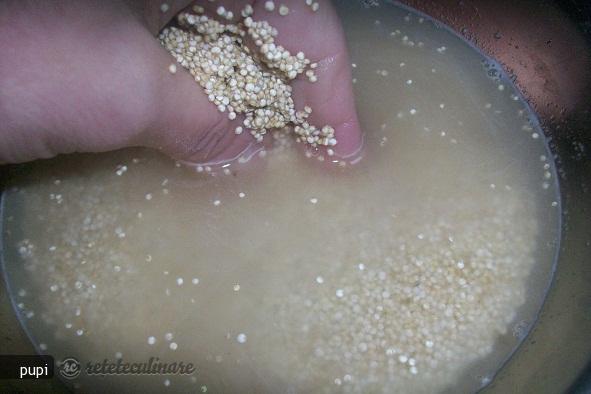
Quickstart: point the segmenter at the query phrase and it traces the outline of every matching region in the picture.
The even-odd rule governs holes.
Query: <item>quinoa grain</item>
[[[240,13],[240,20],[231,24],[225,24],[202,14],[202,8],[193,8],[194,13],[184,12],[177,15],[178,27],[167,27],[160,34],[160,41],[182,67],[186,68],[204,90],[209,99],[221,113],[227,111],[230,121],[242,116],[242,125],[234,128],[235,135],[247,130],[259,143],[270,129],[281,129],[292,126],[298,142],[306,143],[313,147],[324,146],[333,146],[337,144],[334,128],[328,125],[318,128],[307,121],[313,109],[305,105],[304,111],[297,111],[292,97],[292,88],[288,83],[303,74],[310,82],[318,81],[314,70],[318,64],[312,63],[302,51],[294,55],[274,42],[279,32],[265,20],[252,20],[253,8],[247,4]],[[230,20],[235,16],[220,5],[216,11],[217,15]],[[274,1],[266,1],[264,9],[275,10]],[[289,8],[281,4],[279,13],[286,16],[289,12]],[[256,49],[252,50],[245,45],[246,38],[254,42]]]

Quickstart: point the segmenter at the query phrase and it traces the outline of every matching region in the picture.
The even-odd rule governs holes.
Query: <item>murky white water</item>
[[[190,376],[110,376],[100,379],[82,374],[71,383],[82,391],[188,392],[396,392],[473,391],[488,381],[525,334],[534,320],[550,278],[558,237],[559,211],[553,165],[535,121],[506,79],[498,78],[480,54],[446,30],[393,5],[367,9],[342,0],[342,13],[350,45],[359,113],[366,134],[366,154],[361,164],[325,170],[293,148],[274,149],[258,162],[263,172],[256,174],[238,163],[216,177],[177,166],[167,158],[142,150],[67,157],[15,169],[12,188],[4,197],[5,270],[20,316],[39,349],[60,359],[71,356],[83,361],[147,362],[150,358],[196,364],[197,372]]]

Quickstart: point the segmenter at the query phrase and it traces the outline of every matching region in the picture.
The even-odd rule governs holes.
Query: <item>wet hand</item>
[[[186,1],[169,1],[167,13],[160,9],[161,1],[64,1],[25,3],[10,1],[0,4],[0,142],[0,162],[20,162],[72,152],[100,152],[132,146],[152,147],[180,160],[198,163],[227,160],[238,155],[255,141],[248,133],[237,135],[231,131],[239,124],[218,111],[188,72],[179,66],[173,75],[168,67],[175,62],[154,36],[176,13],[188,5]],[[328,124],[334,127],[338,143],[335,149],[336,155],[347,156],[358,149],[361,139],[352,91],[348,55],[340,22],[329,1],[320,1],[319,11],[313,12],[303,0],[282,1],[290,8],[287,16],[264,10],[264,1],[250,2],[255,10],[254,20],[267,20],[279,30],[277,42],[292,52],[302,51],[314,62],[318,62],[318,81],[312,85],[303,75],[292,83],[296,109],[309,105],[314,109],[310,122],[320,126]],[[228,1],[228,7],[238,16],[246,1]],[[212,16],[219,3],[200,2]]]

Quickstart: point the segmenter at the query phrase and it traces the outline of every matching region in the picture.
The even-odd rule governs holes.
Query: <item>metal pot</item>
[[[497,393],[517,392],[522,393],[591,393],[591,220],[591,153],[591,4],[584,0],[557,1],[461,0],[405,0],[404,3],[446,24],[501,63],[540,117],[558,168],[563,210],[562,240],[555,277],[537,323],[519,348],[503,367],[484,392]],[[12,309],[4,283],[0,280],[0,352],[4,354],[34,354],[34,349],[20,326]],[[55,377],[53,381],[0,381],[0,391],[67,392]],[[370,7],[377,0],[364,0]]]

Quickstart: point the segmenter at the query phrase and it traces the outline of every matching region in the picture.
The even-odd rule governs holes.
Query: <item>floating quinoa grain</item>
[[[201,13],[202,9],[192,9],[197,13],[183,12],[177,16],[178,27],[166,27],[159,36],[162,44],[183,67],[187,69],[198,83],[202,86],[210,101],[232,121],[240,114],[244,115],[243,125],[229,130],[238,134],[247,131],[260,143],[269,129],[292,127],[297,141],[306,143],[313,147],[324,146],[333,146],[337,144],[333,127],[326,125],[319,128],[307,122],[312,110],[308,105],[301,111],[296,111],[289,82],[303,74],[312,84],[318,80],[315,72],[316,64],[310,62],[302,51],[294,55],[275,42],[278,31],[266,21],[254,21],[251,17],[253,10],[251,6],[246,6],[240,13],[241,17],[236,23],[224,24]],[[251,49],[245,44],[246,39],[252,41],[256,49]],[[217,13],[224,17],[226,11],[220,6]]]

